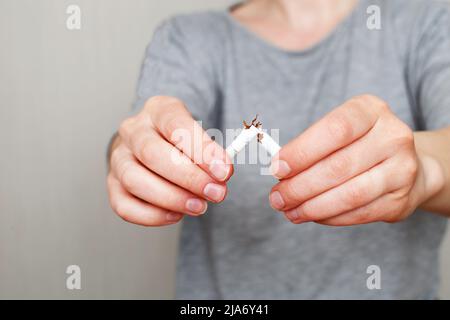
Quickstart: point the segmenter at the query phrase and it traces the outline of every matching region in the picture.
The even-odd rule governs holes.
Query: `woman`
[[[438,281],[438,251],[447,220],[430,212],[450,216],[450,15],[448,4],[426,1],[253,0],[243,3],[223,12],[209,12],[171,18],[159,26],[147,51],[140,79],[136,106],[141,112],[124,121],[112,145],[111,168],[108,180],[111,205],[124,220],[141,225],[160,226],[177,223],[184,218],[178,264],[177,297],[186,298],[436,298]],[[202,119],[204,128],[230,129],[259,113],[266,128],[279,128],[282,148],[272,161],[271,172],[277,179],[259,174],[259,165],[231,165],[221,146],[206,135],[194,135],[200,127],[193,119]],[[192,144],[175,137],[181,129],[196,141]],[[181,161],[173,161],[173,150],[182,150]],[[205,215],[208,202],[220,203],[211,205]]]

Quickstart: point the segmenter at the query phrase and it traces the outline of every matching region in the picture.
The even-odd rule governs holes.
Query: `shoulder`
[[[218,71],[217,66],[221,65],[224,55],[224,48],[228,39],[227,35],[228,31],[227,27],[228,19],[225,11],[210,11],[191,14],[178,15],[170,17],[161,22],[154,32],[152,39],[147,48],[146,57],[154,61],[164,61],[176,65],[180,68],[193,68],[198,71],[204,71],[215,77]]]
[[[225,21],[226,14],[226,10],[211,10],[209,11],[204,11],[187,14],[181,14],[170,17],[166,20],[182,27],[190,29],[192,31],[205,31],[205,27],[213,28],[213,30],[219,30]]]
[[[408,30],[415,31],[419,29],[424,30],[436,23],[444,23],[446,19],[448,19],[450,15],[450,2],[443,0],[386,0],[381,1],[386,8],[388,8],[390,18],[399,26],[405,29],[405,34]]]
[[[387,41],[393,41],[397,49],[402,58],[407,59],[414,56],[421,55],[424,51],[429,50],[426,44],[434,42],[433,38],[448,38],[450,35],[450,1],[436,0],[374,0],[380,7],[380,11],[382,24],[381,31]],[[374,1],[364,0],[368,3]]]

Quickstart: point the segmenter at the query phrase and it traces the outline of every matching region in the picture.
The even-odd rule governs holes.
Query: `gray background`
[[[145,47],[151,38],[154,27],[164,18],[175,13],[222,7],[231,2],[226,0],[113,0],[0,0],[0,280],[0,298],[171,298],[173,294],[178,227],[146,229],[122,222],[110,211],[105,190],[105,150],[108,140],[130,108]],[[69,31],[66,27],[66,9],[69,4],[78,4],[82,11],[82,28],[78,31]],[[82,272],[82,290],[66,290],[66,267],[72,264],[80,265]],[[442,258],[443,272],[442,297],[450,299],[450,254]],[[450,240],[448,235],[442,251],[449,252]]]

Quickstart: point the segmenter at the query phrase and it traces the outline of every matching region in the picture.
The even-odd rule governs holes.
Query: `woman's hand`
[[[413,133],[410,128],[395,116],[384,101],[369,95],[354,97],[331,112],[281,149],[272,162],[272,172],[281,181],[273,187],[270,197],[272,207],[285,213],[286,217],[294,223],[300,223],[312,221],[327,225],[342,226],[382,221],[395,222],[406,218],[421,204],[441,189],[443,181],[440,177],[439,165],[430,157],[416,153]]]
[[[120,127],[118,136],[113,144],[110,160],[110,170],[107,180],[111,206],[120,217],[129,222],[147,226],[158,226],[176,223],[186,214],[195,216],[203,214],[207,208],[207,201],[220,202],[225,198],[227,190],[225,182],[230,178],[233,168],[223,149],[209,137],[192,117],[181,101],[170,97],[155,97],[147,101],[143,109],[139,114],[124,121]]]

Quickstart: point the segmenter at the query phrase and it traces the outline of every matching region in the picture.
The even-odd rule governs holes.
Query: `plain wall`
[[[178,0],[0,0],[0,229],[0,298],[169,298],[173,296],[175,262],[178,227],[148,229],[125,223],[113,214],[108,204],[105,185],[106,162],[105,153],[107,142],[130,107],[133,100],[137,78],[145,47],[151,38],[155,26],[164,18],[172,14],[225,6],[232,1]],[[66,9],[69,4],[78,4],[82,11],[82,28],[78,31],[69,31],[66,27]],[[82,272],[82,290],[66,290],[66,267],[73,264],[80,265]],[[443,297],[450,297],[449,257],[448,253],[443,261],[445,265]],[[448,236],[444,250],[448,251],[450,242]]]

